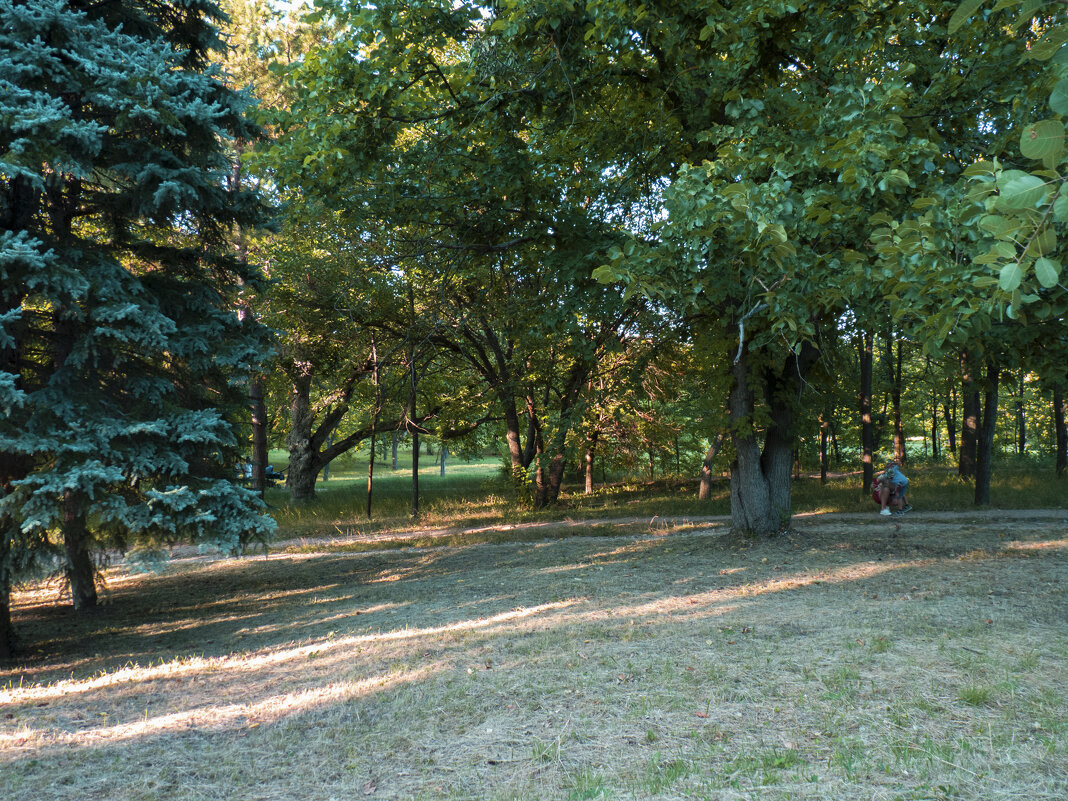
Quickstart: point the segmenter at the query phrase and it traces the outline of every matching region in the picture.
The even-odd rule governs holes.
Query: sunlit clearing
[[[307,658],[311,655],[321,656],[328,652],[392,641],[413,639],[428,636],[489,628],[504,623],[510,623],[551,611],[558,611],[576,604],[576,599],[549,603],[527,608],[521,608],[488,617],[461,621],[434,627],[401,629],[387,632],[334,638],[296,647],[247,655],[233,655],[215,658],[195,657],[151,667],[132,666],[123,668],[113,673],[85,680],[65,680],[49,686],[0,689],[0,704],[53,699],[121,684],[189,676],[208,672],[217,673],[221,671],[245,672]]]

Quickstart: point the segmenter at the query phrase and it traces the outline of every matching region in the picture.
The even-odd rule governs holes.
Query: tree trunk
[[[872,415],[873,351],[873,335],[863,331],[857,342],[860,365],[860,389],[858,397],[861,426],[861,441],[862,447],[863,489],[866,493],[874,480],[874,466],[873,462],[874,442]]]
[[[944,417],[947,429],[947,440],[950,454],[956,458],[957,453],[956,426],[956,392],[955,388],[950,388],[949,403],[943,405]]]
[[[408,415],[413,424],[410,430],[412,442],[412,468],[410,517],[415,520],[419,515],[419,465],[420,449],[419,430],[414,422],[417,417],[417,377],[415,355],[413,351],[410,355],[410,390],[408,406]]]
[[[1027,440],[1026,429],[1026,422],[1024,406],[1025,382],[1025,370],[1021,367],[1018,388],[1018,395],[1016,401],[1017,443],[1017,454],[1023,456],[1026,452],[1026,444]]]
[[[10,610],[10,585],[0,577],[0,663],[13,658],[15,651],[15,639]],[[5,556],[1,552],[0,557]]]
[[[701,472],[699,490],[699,500],[708,500],[711,498],[712,476],[712,466],[714,461],[720,450],[725,437],[725,432],[719,431],[716,435],[706,454],[702,465]]]
[[[961,354],[960,362],[961,366],[962,386],[961,396],[963,417],[961,431],[958,473],[962,477],[974,477],[976,473],[977,448],[980,406],[980,391],[975,376],[974,356],[966,351]]]
[[[594,490],[594,479],[593,474],[594,456],[599,435],[599,431],[593,431],[587,439],[587,445],[584,458],[585,476],[585,494],[592,494]]]
[[[368,463],[366,501],[366,517],[371,520],[372,512],[372,502],[375,456],[376,434],[372,432],[371,439],[371,445]]]
[[[263,381],[262,376],[254,375],[250,377],[249,390],[249,400],[251,411],[252,443],[252,488],[258,492],[263,497],[266,485],[266,469],[268,457],[267,436],[267,418],[263,390]]]
[[[1068,467],[1068,426],[1066,426],[1066,416],[1068,416],[1068,400],[1065,396],[1063,385],[1057,384],[1053,392],[1053,413],[1056,436],[1056,475],[1064,476]]]
[[[75,610],[81,611],[94,608],[97,604],[97,593],[95,585],[95,572],[89,550],[90,536],[87,526],[84,500],[76,491],[66,490],[64,494],[62,531],[66,558],[65,573],[70,585],[72,603]]]
[[[752,424],[755,409],[754,394],[748,367],[748,351],[743,346],[732,368],[733,381],[728,400],[732,442],[737,456],[731,467],[730,487],[732,530],[747,536],[768,536],[788,529],[791,515],[790,498],[792,456],[793,452],[790,434],[793,413],[789,398],[783,397],[779,378],[766,373],[763,378],[765,398],[770,407],[771,422],[766,431],[763,451],[759,446]]]
[[[400,435],[399,431],[392,431],[392,468],[394,471],[398,470],[398,447]]]
[[[830,427],[827,412],[819,414],[819,450],[820,474],[821,484],[826,484],[828,480],[828,447],[829,431]]]
[[[931,426],[932,458],[935,463],[939,461],[941,454],[940,448],[938,418],[938,403],[937,394],[933,394],[933,400]]]
[[[975,490],[974,501],[976,505],[989,505],[993,444],[997,418],[998,398],[999,364],[988,356],[985,380],[982,425],[977,442],[976,455]]]
[[[894,458],[898,460],[903,464],[907,464],[907,456],[901,411],[903,347],[900,339],[894,342],[892,335],[888,333],[886,347],[887,363],[890,375],[890,396],[892,419],[892,434]]]
[[[448,453],[447,445],[443,442],[441,446],[440,457],[440,476],[443,477],[446,475],[446,464]]]
[[[286,440],[289,450],[289,465],[287,469],[286,482],[292,503],[302,503],[316,498],[315,484],[319,469],[316,463],[316,455],[312,446],[312,433],[311,428],[313,416],[310,399],[311,375],[302,375],[292,382],[290,398],[291,428]]]

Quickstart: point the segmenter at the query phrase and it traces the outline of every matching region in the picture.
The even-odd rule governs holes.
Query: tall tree
[[[215,23],[220,11],[212,2],[88,4],[84,9],[54,0],[2,1],[0,39],[0,236],[5,354],[0,448],[7,455],[0,515],[8,545],[20,548],[18,536],[56,529],[62,533],[73,604],[82,609],[97,602],[91,551],[96,544],[143,549],[184,537],[233,551],[273,528],[254,495],[231,482],[242,379],[262,354],[264,331],[236,314],[238,292],[261,278],[234,256],[226,238],[233,225],[251,226],[260,212],[254,197],[225,181],[231,170],[224,143],[256,136],[244,113],[248,99],[226,87],[208,63],[209,49],[218,46]]]

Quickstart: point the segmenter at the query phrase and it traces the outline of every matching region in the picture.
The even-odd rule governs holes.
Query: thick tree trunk
[[[94,608],[98,601],[95,583],[95,571],[89,550],[90,538],[86,520],[84,499],[76,492],[68,490],[64,493],[62,530],[66,560],[65,573],[70,585],[72,604],[75,610],[81,611]]]
[[[725,436],[725,432],[719,431],[716,435],[706,454],[702,464],[699,489],[699,500],[708,500],[711,498],[712,476],[712,465],[722,446]]]
[[[873,462],[874,446],[874,439],[872,415],[873,353],[873,335],[863,331],[857,342],[860,365],[860,388],[858,396],[861,427],[862,463],[863,474],[862,479],[863,489],[866,493],[874,480],[874,466]]]
[[[974,357],[966,351],[961,356],[962,391],[961,392],[963,417],[961,431],[958,473],[962,477],[975,477],[976,467],[980,404],[980,391],[975,375]]]
[[[975,488],[974,501],[976,505],[990,505],[990,491],[993,445],[997,417],[998,399],[999,365],[992,359],[988,358],[985,379],[982,425],[977,441],[976,456]]]
[[[1064,386],[1058,384],[1053,390],[1053,413],[1056,436],[1056,475],[1064,476],[1068,467],[1068,425],[1066,425],[1066,417],[1068,417],[1068,400],[1065,395]]]
[[[763,453],[752,427],[755,406],[752,378],[749,374],[747,349],[743,348],[732,368],[733,381],[728,400],[728,408],[731,424],[731,439],[737,456],[731,466],[730,491],[732,530],[747,536],[767,536],[788,529],[790,517],[790,469],[792,461],[792,448],[788,439],[783,437],[780,429],[785,417],[791,416],[788,403],[772,409],[772,422],[767,431]]]
[[[292,382],[290,398],[291,427],[287,439],[289,454],[289,463],[286,476],[286,485],[289,490],[291,502],[299,503],[315,499],[315,484],[319,470],[312,442],[312,427],[313,414],[310,399],[311,376],[301,376]]]

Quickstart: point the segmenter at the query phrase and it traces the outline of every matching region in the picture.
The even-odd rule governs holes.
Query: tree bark
[[[699,490],[699,500],[708,500],[711,498],[712,476],[712,465],[722,446],[725,436],[725,432],[719,431],[716,435],[706,454],[702,465],[701,472]]]
[[[372,516],[372,502],[374,474],[376,437],[372,432],[371,441],[371,445],[368,463],[366,498],[366,517],[370,520]]]
[[[1056,475],[1064,476],[1068,467],[1068,425],[1066,425],[1066,416],[1068,416],[1068,399],[1066,399],[1063,385],[1057,384],[1053,392],[1053,413],[1056,436]]]
[[[400,431],[392,431],[392,440],[391,444],[392,450],[392,468],[395,472],[398,468],[398,447],[400,435]]]
[[[12,624],[10,608],[10,584],[6,582],[4,576],[0,576],[0,663],[12,658],[15,653],[15,644],[14,629]],[[6,556],[0,550],[0,557]]]
[[[858,396],[861,428],[863,483],[862,489],[867,492],[874,479],[873,455],[874,451],[874,437],[872,417],[873,351],[873,334],[863,331],[857,341],[858,353],[860,361],[860,388]]]
[[[947,429],[947,441],[950,454],[955,457],[957,456],[956,421],[956,389],[951,387],[949,391],[949,402],[943,405],[944,417]]]
[[[907,461],[907,456],[901,411],[902,377],[903,350],[901,340],[894,341],[892,333],[887,333],[886,338],[886,360],[890,381],[890,397],[892,420],[892,437],[894,458],[898,460],[904,465]]]
[[[312,442],[312,425],[313,415],[310,398],[311,376],[306,374],[299,376],[292,381],[290,397],[290,411],[291,425],[287,440],[289,452],[289,464],[286,475],[286,484],[293,502],[300,503],[315,499],[315,484],[320,467],[316,463],[316,454]]]
[[[87,525],[84,499],[76,491],[68,490],[64,493],[62,530],[66,557],[65,573],[70,585],[72,604],[75,610],[82,611],[96,607],[98,601],[95,583],[95,571],[89,550],[90,536]]]
[[[768,536],[789,528],[791,513],[791,469],[793,458],[793,391],[815,357],[815,349],[808,345],[802,350],[803,358],[792,356],[778,373],[766,369],[759,378],[750,374],[748,349],[742,345],[732,367],[733,382],[728,399],[728,409],[731,425],[731,438],[737,455],[731,467],[731,513],[733,530],[746,536]],[[755,410],[754,380],[762,385],[764,400],[770,411],[770,423],[765,433],[763,449],[759,446],[752,422]]]
[[[986,374],[984,390],[982,425],[977,442],[976,455],[975,487],[974,504],[979,505],[989,505],[993,447],[998,405],[998,388],[1000,367],[993,358],[988,357],[986,365]]]
[[[828,416],[826,410],[819,415],[819,452],[821,484],[826,484],[828,480],[828,445],[830,426]]]
[[[1025,383],[1025,370],[1021,367],[1018,386],[1018,395],[1016,401],[1017,445],[1017,453],[1022,456],[1026,454],[1026,445],[1027,441],[1025,412],[1024,405]]]
[[[599,435],[599,432],[593,431],[589,436],[587,440],[587,445],[584,458],[585,488],[585,494],[592,494],[594,490],[594,479],[593,474],[594,456]]]
[[[263,377],[258,375],[254,375],[250,378],[249,389],[249,400],[251,411],[252,443],[252,467],[253,471],[252,488],[263,497],[266,485],[266,469],[268,458],[267,435],[267,417],[263,389]]]
[[[962,477],[973,478],[976,474],[977,447],[980,409],[980,390],[975,375],[974,356],[965,350],[960,357],[962,384],[961,396],[963,417],[961,429],[958,473]]]
[[[419,517],[419,503],[420,499],[419,486],[419,464],[420,450],[419,429],[413,422],[410,428],[412,443],[411,501],[410,516],[413,520]],[[418,378],[416,364],[416,355],[414,349],[410,354],[410,383],[407,415],[410,421],[414,421],[417,416],[417,396]]]

